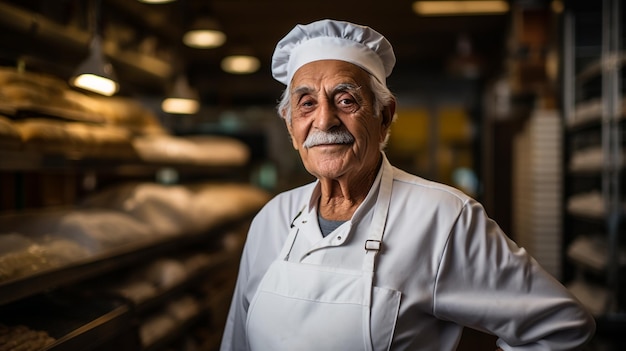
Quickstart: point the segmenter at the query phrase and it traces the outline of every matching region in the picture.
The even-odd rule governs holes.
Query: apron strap
[[[382,241],[391,199],[391,195],[393,180],[393,169],[386,164],[386,159],[383,157],[382,172],[382,176],[380,184],[369,236],[365,243],[365,256],[363,262],[362,272],[364,279],[363,289],[364,307],[362,311],[362,319],[364,334],[364,350],[371,351],[373,348],[371,337],[371,308],[373,289],[373,284],[375,269],[375,259],[382,247]]]
[[[382,241],[391,199],[391,193],[393,181],[393,170],[385,165],[385,160],[383,160],[383,173],[380,183],[379,190],[372,220],[369,237],[365,242],[365,249],[366,253],[362,268],[364,272],[374,272],[375,266],[375,260],[376,256],[382,247]]]

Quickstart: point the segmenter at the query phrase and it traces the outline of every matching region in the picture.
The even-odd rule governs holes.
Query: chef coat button
[[[338,241],[341,241],[342,239],[341,235],[340,237],[339,235],[337,238]]]

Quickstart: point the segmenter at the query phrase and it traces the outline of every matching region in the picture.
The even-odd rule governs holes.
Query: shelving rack
[[[232,293],[241,247],[224,247],[224,237],[243,238],[256,209],[244,210],[239,206],[238,214],[227,214],[208,229],[171,236],[152,236],[144,240],[132,241],[66,264],[39,270],[26,274],[0,280],[0,326],[15,328],[26,326],[32,331],[45,332],[56,340],[43,350],[85,350],[152,351],[174,349],[202,329],[202,338],[193,341],[213,350],[218,344],[225,318],[224,311]],[[13,149],[3,149],[0,145],[0,176],[19,176],[23,173],[47,175],[58,174],[68,178],[67,182],[79,182],[88,174],[108,179],[112,184],[136,181],[152,182],[159,171],[165,168],[175,169],[183,179],[226,180],[238,183],[247,170],[247,165],[236,166],[200,165],[177,163],[142,162],[137,159],[120,159],[89,157],[71,157],[61,154]],[[133,273],[139,273],[145,265],[169,258],[191,257],[200,253],[209,256],[211,260],[194,269],[189,268],[183,280],[171,286],[164,287],[142,301],[135,301],[115,291],[116,283]],[[153,314],[164,315],[170,303],[191,295],[197,303],[197,313],[182,320],[176,320],[177,324],[153,340],[142,340],[141,332]],[[30,178],[15,189],[16,195],[33,185]],[[0,211],[0,215],[7,215],[15,211]],[[40,208],[28,208],[36,212]]]
[[[565,181],[564,204],[565,254],[565,277],[571,290],[594,314],[598,322],[598,332],[617,331],[626,324],[626,251],[624,178],[626,120],[624,108],[626,95],[622,81],[626,72],[625,34],[623,24],[625,10],[620,0],[584,1],[585,0],[567,1],[563,21],[563,107],[566,148],[564,167]]]

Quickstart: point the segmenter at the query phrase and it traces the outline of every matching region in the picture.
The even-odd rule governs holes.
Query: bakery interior
[[[462,1],[459,9],[440,6],[443,2],[358,0],[305,2],[285,0],[0,0],[0,350],[71,350],[218,350],[247,227],[255,213],[276,193],[314,180],[303,168],[275,108],[283,87],[271,78],[270,61],[275,45],[295,24],[330,18],[368,25],[386,35],[393,46],[398,61],[387,84],[398,98],[398,114],[386,152],[391,163],[412,173],[457,187],[481,201],[492,218],[584,303],[595,316],[599,328],[587,350],[624,350],[626,321],[625,141],[624,76],[625,10],[619,0],[528,0],[488,1],[488,8]],[[78,86],[77,75],[99,72],[114,82],[103,95]],[[466,329],[459,350],[491,349],[494,339],[489,335]],[[207,48],[183,42],[188,31],[204,28],[222,31]],[[251,58],[245,73],[227,65],[244,56]],[[168,97],[190,103],[188,112],[166,103]]]

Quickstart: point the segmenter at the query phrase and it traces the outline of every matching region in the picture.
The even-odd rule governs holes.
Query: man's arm
[[[462,325],[490,332],[498,337],[497,346],[505,350],[576,350],[586,343],[595,332],[595,321],[591,316],[564,286],[546,272],[528,253],[506,237],[497,224],[487,217],[481,205],[476,202],[470,202],[464,208],[453,228],[440,264],[435,291],[435,315],[439,318],[450,320]]]

